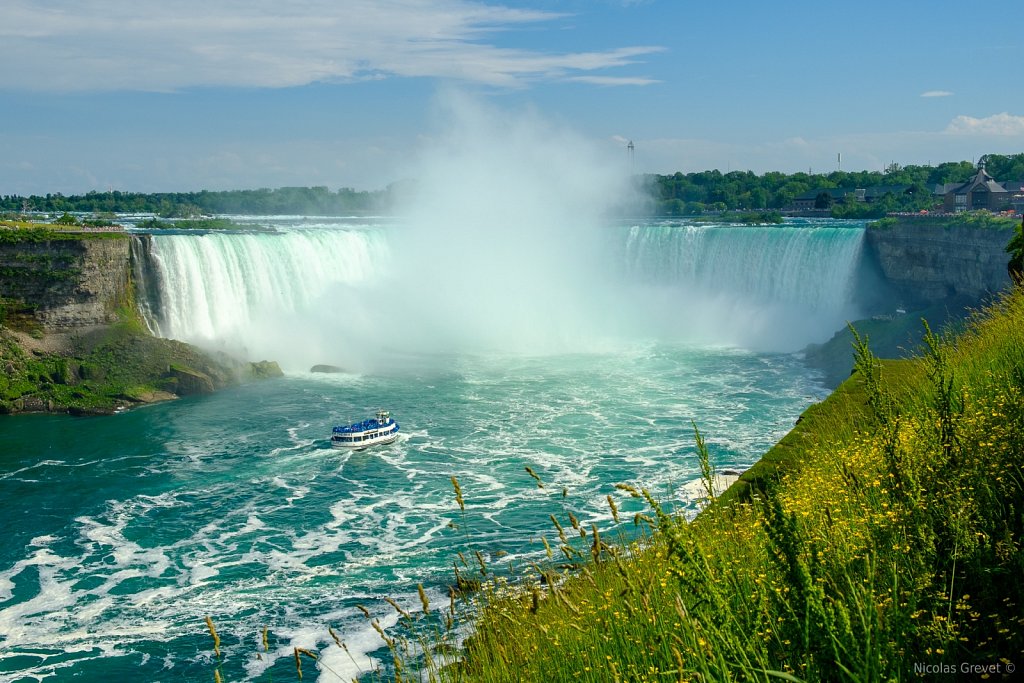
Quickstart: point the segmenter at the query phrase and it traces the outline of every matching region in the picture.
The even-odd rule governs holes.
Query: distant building
[[[977,174],[970,180],[965,183],[943,186],[943,202],[945,213],[955,213],[974,210],[1000,211],[1010,207],[1013,193],[1008,191],[1006,187],[994,180],[985,170],[985,160],[983,156],[978,165]]]
[[[1002,182],[1003,187],[1007,190],[1009,203],[1010,207],[1017,213],[1024,213],[1024,182],[1018,181]]]
[[[807,210],[829,208],[833,204],[841,203],[849,198],[854,201],[866,203],[874,203],[888,194],[899,195],[912,191],[913,185],[887,185],[864,188],[821,188],[810,190],[799,195],[793,200],[792,207],[798,210]],[[829,207],[820,206],[819,198],[823,193],[829,197],[826,201]]]

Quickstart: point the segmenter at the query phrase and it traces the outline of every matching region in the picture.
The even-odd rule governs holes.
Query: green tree
[[[1010,254],[1010,260],[1008,264],[1008,272],[1013,282],[1019,285],[1024,285],[1024,218],[1023,216],[1021,222],[1017,227],[1014,235],[1005,250]]]

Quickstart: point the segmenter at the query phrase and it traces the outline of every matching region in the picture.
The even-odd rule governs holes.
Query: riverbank
[[[583,526],[573,515],[552,517],[547,560],[531,566],[512,591],[485,566],[456,562],[456,584],[466,588],[482,580],[482,590],[455,593],[446,625],[406,612],[406,627],[431,654],[424,660],[410,654],[408,642],[384,637],[397,663],[396,679],[411,680],[426,672],[457,681],[511,681],[706,680],[786,678],[790,680],[885,680],[917,676],[921,665],[954,681],[963,664],[987,667],[994,680],[1012,678],[1008,665],[1024,660],[1024,589],[1018,580],[1024,564],[1024,293],[1017,289],[978,318],[961,335],[941,340],[926,334],[925,356],[895,364],[880,362],[861,345],[857,371],[824,403],[807,410],[798,426],[771,453],[786,450],[755,482],[742,482],[706,507],[692,523],[666,514],[649,492],[624,485],[608,502],[618,524],[641,527],[640,542],[615,545],[615,531]],[[630,519],[620,512],[634,496],[649,507]],[[475,634],[456,650],[467,614]]]

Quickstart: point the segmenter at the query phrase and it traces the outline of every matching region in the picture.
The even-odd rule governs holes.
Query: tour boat
[[[389,411],[379,410],[375,417],[345,426],[335,426],[332,431],[331,444],[333,448],[356,450],[362,450],[368,447],[391,443],[398,439],[399,424],[391,418]]]

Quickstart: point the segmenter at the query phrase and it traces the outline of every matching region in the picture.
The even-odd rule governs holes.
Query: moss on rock
[[[128,325],[117,325],[95,330],[76,339],[72,348],[63,353],[31,352],[22,347],[16,335],[0,326],[0,412],[68,412],[76,414],[104,414],[138,405],[185,396],[207,394],[244,380],[277,376],[281,374],[276,363],[264,361],[258,364],[245,363],[223,355],[213,356],[182,342],[157,338]]]

